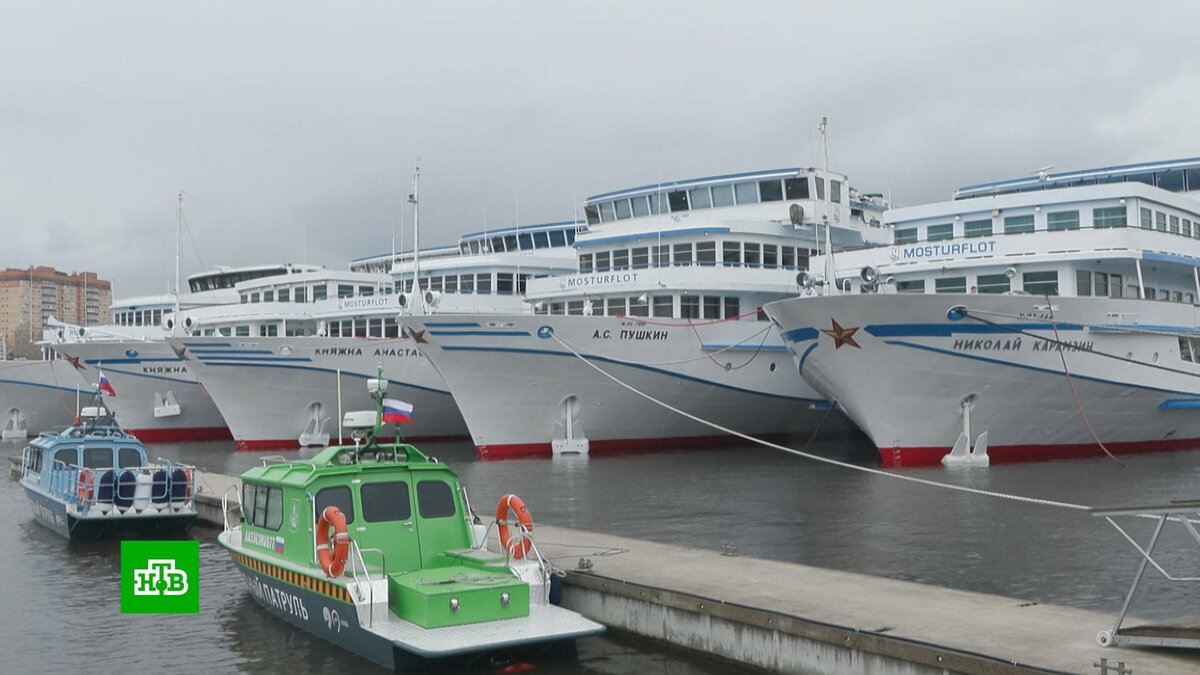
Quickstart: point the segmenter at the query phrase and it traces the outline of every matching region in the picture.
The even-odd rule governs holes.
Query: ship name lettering
[[[179,374],[187,372],[186,367],[182,366],[143,366],[142,369],[143,373],[154,374]]]
[[[593,339],[609,339],[611,336],[611,330],[606,330],[602,331],[596,328],[593,335]]]
[[[952,348],[958,351],[1020,351],[1022,346],[1022,341],[1020,337],[1013,339],[959,339],[954,342]]]
[[[1060,345],[1064,351],[1093,351],[1093,341],[1087,340],[1062,341],[1061,344],[1047,339],[1034,343],[1033,351],[1058,351]]]
[[[668,337],[668,332],[665,330],[628,330],[624,329],[620,331],[620,339],[648,341],[655,341],[666,340]]]
[[[398,357],[414,357],[419,355],[419,351],[412,348],[376,348],[373,355],[377,357],[381,356]]]
[[[253,576],[247,576],[248,584],[253,594],[263,602],[281,611],[286,611],[295,616],[304,620],[308,621],[308,613],[302,598],[274,587]]]
[[[362,349],[358,347],[325,347],[315,349],[314,354],[318,356],[362,356]]]

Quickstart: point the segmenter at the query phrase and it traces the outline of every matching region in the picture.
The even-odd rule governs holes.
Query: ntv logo
[[[134,594],[141,596],[147,595],[156,596],[162,595],[171,596],[177,596],[186,594],[189,588],[188,581],[188,575],[183,571],[176,568],[176,562],[173,558],[162,560],[149,560],[147,568],[134,570]]]
[[[120,589],[122,613],[157,614],[199,614],[199,543],[194,540],[178,541],[122,541],[121,546],[121,574]]]

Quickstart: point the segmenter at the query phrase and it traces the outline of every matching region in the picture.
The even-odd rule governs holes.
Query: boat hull
[[[118,395],[105,397],[105,405],[115,413],[123,428],[145,443],[155,443],[221,440],[230,438],[229,430],[214,402],[199,384],[189,367],[172,350],[166,340],[152,341],[125,341],[70,343],[55,345],[54,349],[65,356],[78,359],[82,375],[88,382],[97,383],[101,369]],[[156,410],[158,403],[169,395],[178,403],[178,414]]]
[[[467,435],[466,426],[440,376],[407,338],[375,339],[303,337],[267,338],[212,338],[171,339],[218,406],[240,450],[301,448],[300,438],[307,430],[327,434],[334,443],[339,437],[340,413],[376,407],[366,388],[366,379],[376,377],[380,365],[389,384],[388,395],[414,405],[414,423],[396,427],[406,441],[462,439]],[[314,417],[324,421],[314,425]],[[316,441],[304,445],[323,445]]]
[[[831,432],[853,429],[841,414],[830,414],[822,397],[795,375],[781,341],[765,322],[745,321],[686,323],[655,319],[653,324],[620,317],[464,315],[457,317],[403,317],[408,332],[421,336],[421,348],[452,390],[481,458],[551,453],[554,439],[566,438],[566,419],[570,410],[572,432],[587,439],[590,451],[652,449],[741,440],[652,402],[630,388],[704,420],[753,436],[777,436],[820,429]]]
[[[70,424],[76,408],[77,397],[82,396],[90,399],[90,388],[67,361],[53,360],[49,361],[0,361],[0,429],[7,429],[11,419],[15,416],[23,420],[27,434],[15,433],[10,429],[3,435],[7,438],[20,438],[26,435],[34,436],[45,431],[56,431]]]
[[[397,671],[428,668],[465,670],[467,665],[478,660],[481,652],[468,652],[433,658],[407,650],[402,645],[384,636],[361,627],[357,608],[344,587],[317,578],[284,569],[238,552],[227,544],[228,531],[219,536],[219,540],[231,553],[232,559],[245,580],[251,596],[266,611],[289,624],[386,668]],[[500,662],[532,655],[540,655],[552,648],[573,648],[575,637],[536,642],[532,644],[482,650],[490,657]]]
[[[1126,453],[1200,448],[1200,364],[1181,359],[1177,334],[1198,334],[1195,306],[1130,299],[1082,298],[1041,298],[1029,296],[881,294],[830,296],[779,301],[764,308],[777,323],[804,379],[835,401],[875,443],[886,467],[937,464],[951,449],[968,422],[971,444],[986,430],[991,462],[1043,460],[1103,455],[1088,426],[1112,453]],[[966,317],[949,312],[954,306],[965,306]],[[1055,339],[1054,327],[1065,350],[1042,338]],[[964,420],[963,401],[970,407]]]
[[[35,522],[72,541],[84,542],[131,538],[164,538],[183,534],[196,518],[197,513],[165,513],[156,515],[102,516],[81,516],[70,511],[65,503],[33,487],[23,485],[30,501]]]

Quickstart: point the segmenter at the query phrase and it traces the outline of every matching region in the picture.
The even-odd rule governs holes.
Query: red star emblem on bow
[[[840,349],[842,346],[847,345],[861,349],[861,347],[855,340],[853,336],[861,329],[859,327],[849,328],[844,328],[835,320],[831,318],[832,327],[829,329],[821,329],[821,332],[826,334],[834,339],[835,349]]]
[[[85,366],[81,364],[79,356],[73,357],[68,356],[64,358],[78,371],[82,371],[87,370]]]

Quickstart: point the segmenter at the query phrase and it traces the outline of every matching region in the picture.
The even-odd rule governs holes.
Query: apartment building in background
[[[10,357],[36,357],[40,350],[31,344],[42,338],[42,332],[48,318],[52,316],[64,322],[81,325],[94,325],[108,322],[112,298],[111,281],[99,279],[93,271],[68,274],[47,266],[38,266],[25,269],[7,269],[0,272],[0,350],[5,350]]]

